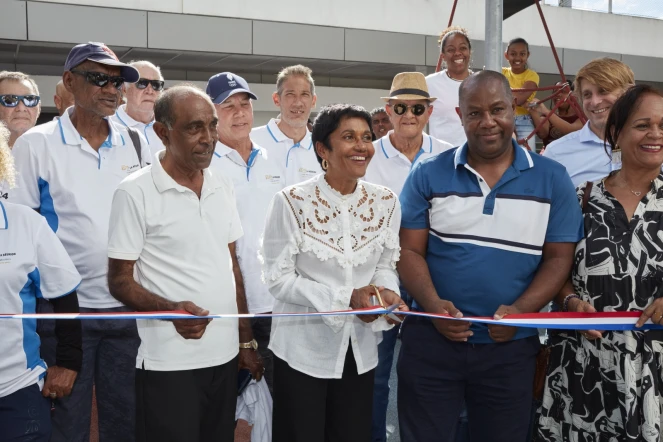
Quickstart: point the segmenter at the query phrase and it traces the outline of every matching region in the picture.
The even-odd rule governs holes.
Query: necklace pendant
[[[640,196],[642,195],[642,192],[639,192],[631,191],[634,195],[639,197]]]

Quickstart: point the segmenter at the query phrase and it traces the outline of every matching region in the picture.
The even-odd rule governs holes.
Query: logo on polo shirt
[[[122,165],[122,171],[124,171],[130,174],[139,169],[140,168],[140,164],[136,164],[132,166]]]
[[[12,262],[11,261],[15,255],[17,254],[12,252],[9,252],[5,253],[0,253],[0,265],[4,264],[8,264]]]
[[[228,77],[228,85],[231,87],[236,87],[237,83],[234,79],[233,75],[232,74],[228,74],[227,79]]]
[[[281,177],[282,176],[266,174],[268,175],[265,175],[265,180],[271,184],[277,184],[281,181]]]
[[[317,174],[318,172],[314,170],[309,170],[302,167],[300,167],[298,171],[302,176],[307,177],[311,177]]]

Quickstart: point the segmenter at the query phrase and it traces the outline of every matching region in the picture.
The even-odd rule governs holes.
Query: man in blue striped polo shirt
[[[582,216],[573,185],[563,166],[525,150],[512,141],[515,108],[508,81],[499,72],[483,71],[467,78],[460,87],[460,115],[468,140],[465,145],[420,162],[411,172],[402,191],[401,258],[398,267],[403,285],[415,300],[414,310],[462,316],[494,316],[497,320],[508,314],[536,312],[551,301],[569,276],[576,242],[582,238]],[[464,402],[467,406],[472,440],[498,442],[525,441],[530,419],[535,360],[539,345],[536,329],[475,325],[460,321],[438,320],[411,317],[404,323],[398,371],[398,403],[401,440],[422,442],[453,441],[454,428]]]

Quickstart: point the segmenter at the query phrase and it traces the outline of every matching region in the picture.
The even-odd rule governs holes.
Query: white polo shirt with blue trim
[[[115,114],[109,118],[115,123],[138,130],[144,137],[150,150],[150,155],[148,163],[152,162],[158,152],[165,149],[165,147],[162,142],[153,129],[154,121],[146,124],[136,120],[129,116],[126,111],[126,103],[118,108]]]
[[[565,167],[575,187],[586,181],[597,181],[607,176],[613,171],[621,169],[621,152],[612,154],[612,148],[608,146],[609,155],[604,148],[604,142],[590,129],[588,121],[580,130],[571,133],[549,144],[545,150],[542,156],[555,160]]]
[[[261,278],[261,264],[258,257],[268,209],[274,195],[285,187],[285,171],[281,162],[271,157],[272,153],[254,143],[247,164],[236,150],[218,141],[209,169],[231,179],[234,185],[237,208],[244,234],[236,243],[236,252],[243,278],[249,313],[264,313],[273,311],[274,299]]]
[[[9,190],[9,201],[25,205],[39,211],[61,241],[82,277],[82,281],[78,291],[79,306],[87,308],[115,308],[123,305],[109,294],[107,282],[107,253],[109,218],[114,191],[123,179],[141,168],[136,151],[125,128],[108,120],[109,136],[97,152],[77,131],[69,118],[73,108],[69,108],[58,121],[53,121],[34,127],[17,139],[12,151],[14,156],[18,175],[16,188]],[[149,152],[145,142],[141,141],[143,163],[149,162]]]
[[[80,276],[64,248],[43,217],[30,208],[20,205],[0,202],[0,312],[9,314],[36,313],[37,298],[52,299],[66,295],[75,290],[81,280]],[[4,397],[39,382],[46,374],[46,365],[40,356],[40,339],[36,331],[36,319],[2,319],[0,326],[0,397]]]
[[[432,137],[422,132],[423,138],[422,146],[412,162],[405,155],[395,148],[391,142],[390,135],[394,133],[392,129],[387,135],[373,142],[375,153],[368,166],[366,174],[364,178],[365,181],[384,186],[388,188],[398,195],[400,195],[405,181],[413,166],[419,162],[445,151],[454,148],[451,144]]]
[[[307,130],[305,137],[298,143],[287,137],[279,128],[275,119],[271,119],[267,125],[252,129],[250,136],[252,140],[258,145],[264,148],[284,165],[286,173],[286,186],[297,184],[307,180],[322,172],[321,168],[316,156],[311,137],[311,133]]]
[[[400,197],[402,209],[401,229],[429,229],[426,261],[438,296],[453,303],[465,316],[492,316],[501,305],[512,305],[530,285],[541,264],[544,244],[558,242],[577,243],[584,235],[582,215],[574,187],[563,167],[555,162],[524,149],[512,141],[515,154],[513,162],[493,188],[489,187],[481,176],[467,162],[467,144],[420,162],[413,169],[407,179]],[[474,335],[467,340],[471,343],[493,343],[485,325],[471,325]],[[538,330],[520,328],[513,339],[518,339],[536,335]],[[414,309],[420,309],[415,301]]]

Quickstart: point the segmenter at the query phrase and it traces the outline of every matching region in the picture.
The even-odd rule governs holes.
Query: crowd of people
[[[557,310],[572,312],[641,311],[638,328],[648,320],[663,325],[663,175],[663,94],[650,86],[636,85],[633,72],[623,62],[608,58],[592,60],[579,70],[572,86],[589,121],[583,125],[564,95],[557,96],[556,111],[537,131],[546,148],[539,156],[533,144],[519,145],[550,112],[535,96],[540,77],[528,64],[529,46],[523,38],[510,41],[504,55],[510,66],[501,72],[469,70],[473,44],[464,28],[450,26],[439,39],[445,69],[427,77],[415,71],[397,74],[382,107],[369,111],[352,103],[317,107],[312,70],[300,64],[279,71],[272,100],[280,116],[254,128],[253,101],[260,99],[241,76],[228,71],[211,76],[204,91],[186,83],[167,88],[159,67],[148,61],[121,62],[104,43],[84,43],[71,48],[54,99],[60,117],[36,126],[41,104],[38,86],[26,73],[0,72],[0,293],[0,313],[104,313],[184,311],[195,319],[0,320],[0,441],[87,442],[90,438],[91,402],[95,388],[100,441],[232,441],[246,378],[266,402],[254,409],[253,441],[298,442],[385,442],[390,375],[399,338],[397,407],[402,442],[658,441],[662,438],[663,331],[550,331],[543,398],[534,402],[533,384],[542,345],[536,329],[469,323],[461,318],[538,312],[552,302]],[[392,315],[314,315],[319,312],[366,309],[376,305],[395,307]],[[409,310],[450,315],[459,321],[398,315]],[[208,319],[208,314],[254,313],[259,317]],[[306,313],[310,315],[269,317],[270,313]]]

